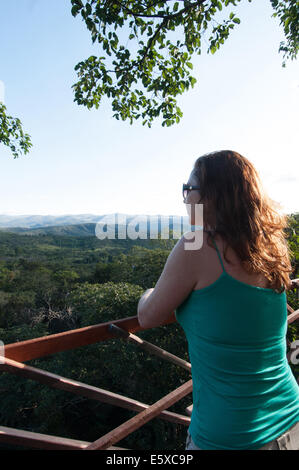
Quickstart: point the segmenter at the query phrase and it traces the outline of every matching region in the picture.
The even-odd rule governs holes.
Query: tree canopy
[[[192,74],[192,56],[202,53],[202,38],[208,39],[207,52],[213,54],[220,48],[240,20],[229,8],[238,6],[241,0],[183,0],[179,1],[131,0],[71,0],[73,17],[80,14],[91,34],[92,41],[101,45],[101,57],[91,56],[75,66],[79,80],[73,85],[76,102],[89,108],[98,108],[104,95],[111,99],[115,119],[129,120],[131,124],[138,119],[150,127],[155,118],[162,117],[162,126],[170,126],[179,122],[183,114],[177,103],[176,97],[195,85],[196,79]],[[280,44],[279,49],[284,55],[284,66],[286,59],[295,59],[298,53],[299,35],[299,0],[270,0],[273,10],[273,16],[278,17],[283,28],[286,40]],[[220,21],[218,15],[223,9]]]
[[[30,136],[23,131],[21,121],[17,118],[13,118],[12,116],[8,116],[6,110],[6,106],[0,102],[0,142],[9,147],[14,157],[15,158],[19,157],[21,153],[27,154],[29,150],[32,145],[31,141]]]
[[[238,7],[240,0],[71,0],[71,12],[74,17],[81,16],[91,34],[92,41],[100,45],[100,55],[90,57],[78,63],[75,67],[79,80],[73,85],[75,102],[88,108],[99,107],[104,96],[111,100],[113,115],[116,119],[129,120],[130,124],[141,118],[143,125],[150,126],[155,119],[162,118],[162,126],[170,126],[181,121],[183,114],[177,103],[177,97],[194,86],[197,80],[192,74],[193,65],[192,58],[202,52],[203,38],[207,44],[207,52],[213,54],[223,45],[234,28],[240,23],[240,19],[231,11],[231,7]],[[273,17],[278,18],[286,39],[281,42],[278,48],[283,55],[283,67],[288,59],[292,60],[297,57],[299,46],[299,0],[269,0],[273,9]],[[14,158],[29,152],[31,145],[30,135],[24,133],[20,120],[7,115],[5,106],[0,101],[0,142],[10,148]]]

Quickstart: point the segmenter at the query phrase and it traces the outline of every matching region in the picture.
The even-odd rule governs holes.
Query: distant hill
[[[121,214],[95,215],[87,214],[81,215],[51,216],[26,215],[24,216],[14,216],[0,215],[0,231],[12,232],[22,235],[30,235],[34,236],[43,235],[74,236],[83,237],[96,235],[96,231],[102,224],[103,228],[107,222],[111,223],[115,221],[116,230],[115,231],[117,237],[119,231],[124,229],[131,223],[133,219],[137,218],[141,225],[136,226],[136,232],[146,226],[148,235],[150,233],[150,229],[154,216],[141,215]],[[177,229],[179,223],[184,225],[187,231],[188,217],[170,215],[166,216],[157,215],[156,217],[158,234],[164,228],[173,229],[174,223]],[[126,225],[122,224],[117,224],[118,220],[126,222]]]
[[[60,216],[42,215],[22,215],[18,216],[6,215],[0,215],[0,231],[10,232],[25,235],[50,235],[82,237],[96,236],[96,229],[108,222],[115,221],[116,229],[116,239],[119,230],[124,230],[125,226],[121,223],[118,225],[118,221],[125,221],[127,226],[131,223],[134,218],[138,218],[138,222],[147,221],[147,232],[150,233],[150,226],[155,217],[158,224],[158,234],[164,227],[172,230],[175,223],[175,230],[180,222],[182,229],[182,233],[190,229],[188,222],[188,216],[168,215],[170,216],[160,215],[150,215],[114,213],[114,214],[97,215],[91,214],[65,215]],[[299,213],[291,214],[297,221],[299,217]],[[135,231],[139,230],[138,224]]]
[[[54,226],[56,225],[43,227],[34,228],[12,227],[6,228],[0,227],[0,231],[4,232],[8,232],[15,233],[22,235],[29,235],[33,236],[44,235],[70,236],[80,237],[85,236],[95,236],[95,231],[96,223],[88,223],[86,224],[81,224]]]
[[[79,224],[86,223],[96,223],[104,216],[100,215],[89,214],[67,215],[56,216],[54,215],[21,215],[17,216],[0,214],[0,227],[9,228],[9,227],[14,228],[18,227],[25,228],[38,228],[48,226],[59,226]]]

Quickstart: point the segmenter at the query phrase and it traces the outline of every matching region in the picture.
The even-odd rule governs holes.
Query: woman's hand
[[[298,289],[299,287],[299,278],[291,280],[291,285],[290,290]]]

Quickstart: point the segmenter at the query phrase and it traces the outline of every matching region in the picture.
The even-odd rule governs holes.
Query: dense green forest
[[[0,338],[5,344],[126,317],[136,315],[138,301],[144,290],[155,286],[176,239],[140,240],[100,240],[94,236],[64,236],[46,233],[41,230],[34,236],[0,231]],[[31,361],[27,364],[150,404],[155,402],[190,378],[188,372],[148,354],[122,339],[106,341]],[[93,441],[133,416],[133,412],[50,388],[41,384],[2,372],[0,384],[0,425],[87,441]],[[185,450],[186,427],[167,422],[156,418],[117,444],[121,447],[132,449],[168,449]],[[174,324],[140,332],[139,336],[184,359],[189,360],[185,337],[180,325]],[[294,270],[291,278],[299,278],[299,214],[291,214],[287,234]],[[193,396],[189,395],[171,407],[171,411],[185,414],[185,408],[191,404]],[[288,339],[292,341],[299,337],[299,326],[291,325],[288,330]],[[298,309],[297,293],[288,291],[288,305]],[[290,364],[296,379],[299,374],[299,365]],[[2,444],[1,449],[18,448]]]

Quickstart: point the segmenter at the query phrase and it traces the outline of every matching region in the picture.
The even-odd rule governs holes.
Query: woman
[[[193,408],[186,446],[186,450],[265,449],[299,449],[299,388],[286,359],[286,341],[287,323],[286,290],[293,287],[289,275],[292,271],[284,230],[287,224],[286,216],[279,214],[275,209],[275,204],[264,192],[258,175],[252,164],[238,153],[231,151],[219,151],[198,158],[190,175],[183,201],[188,204],[191,224],[195,223],[194,216],[198,204],[203,204],[203,240],[201,248],[196,250],[185,249],[186,243],[190,243],[190,237],[182,236],[171,252],[155,288],[147,290],[140,300],[138,306],[138,318],[141,326],[147,328],[161,325],[175,318],[183,328],[187,338],[192,371],[193,389]]]

